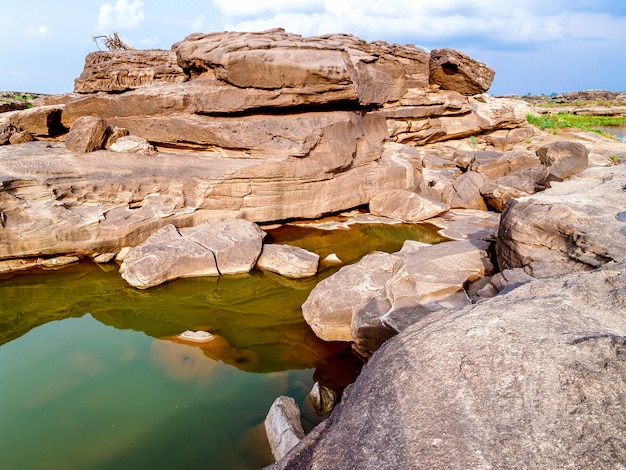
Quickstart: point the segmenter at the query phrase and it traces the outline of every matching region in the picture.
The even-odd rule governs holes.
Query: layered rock
[[[85,67],[80,77],[75,80],[74,92],[79,93],[112,92],[121,92],[136,88],[160,83],[181,82],[188,79],[176,62],[176,55],[173,51],[155,50],[126,50],[124,51],[99,51],[88,54],[85,60]]]
[[[377,158],[371,153],[369,158],[347,162],[345,153],[337,163],[295,157],[260,159],[225,158],[238,155],[224,150],[194,154],[160,151],[158,157],[105,151],[77,154],[68,151],[63,143],[32,142],[22,145],[0,147],[0,169],[2,188],[0,192],[0,258],[24,258],[68,253],[82,256],[97,253],[115,252],[125,246],[136,246],[160,227],[169,224],[182,228],[225,217],[244,218],[253,221],[267,221],[294,218],[315,218],[323,214],[365,204],[379,188],[382,180],[390,188],[411,189],[417,186],[421,176],[406,155],[396,149]],[[331,152],[318,153],[330,159]],[[364,142],[357,146],[363,148],[368,145]],[[340,171],[348,165],[349,171]]]
[[[626,266],[622,263],[607,265],[605,269],[530,282],[508,293],[455,312],[434,313],[390,340],[374,355],[328,419],[311,433],[282,460],[269,468],[273,470],[292,468],[514,468],[523,465],[534,468],[566,468],[575,466],[587,468],[618,467],[626,460],[626,433],[623,423],[626,413],[624,398],[626,367],[623,357],[626,352],[625,300]]]

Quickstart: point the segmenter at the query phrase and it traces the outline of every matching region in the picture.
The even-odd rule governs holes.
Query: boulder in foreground
[[[609,264],[603,270],[565,275],[550,281],[536,280],[521,286],[511,292],[455,312],[434,313],[387,342],[371,359],[329,418],[308,435],[282,460],[269,468],[273,470],[322,468],[405,469],[434,468],[621,468],[626,460],[626,307],[626,264]]]

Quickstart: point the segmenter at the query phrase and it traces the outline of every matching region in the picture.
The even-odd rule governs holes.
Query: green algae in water
[[[0,453],[4,468],[200,468],[231,469],[257,468],[271,461],[260,426],[273,400],[280,395],[293,396],[303,409],[304,426],[310,429],[318,418],[306,411],[305,398],[315,379],[338,389],[352,381],[356,372],[355,358],[345,353],[345,344],[326,343],[318,339],[303,321],[300,308],[315,284],[339,268],[326,268],[315,278],[297,281],[255,271],[248,275],[178,280],[147,291],[134,290],[121,279],[114,265],[104,266],[83,263],[55,272],[40,272],[0,281]],[[349,263],[374,250],[397,251],[406,238],[437,242],[443,239],[418,226],[357,225],[347,230],[325,231],[298,227],[270,231],[269,238],[276,242],[296,244],[324,256],[333,253]],[[175,336],[188,329],[211,331],[218,340],[204,344],[184,344]],[[336,376],[337,369],[346,369],[344,376]]]

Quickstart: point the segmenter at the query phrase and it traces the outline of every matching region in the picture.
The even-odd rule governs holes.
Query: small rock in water
[[[199,342],[205,342],[209,341],[213,339],[214,335],[206,331],[195,331],[187,330],[179,335],[179,338],[185,340]]]
[[[61,267],[78,262],[80,258],[73,256],[61,256],[42,260],[41,265],[46,268],[57,268]]]
[[[328,255],[322,260],[322,264],[327,265],[334,265],[341,264],[343,263],[341,259],[334,253],[332,253]]]
[[[309,400],[318,416],[323,416],[329,414],[335,406],[337,397],[334,391],[316,382],[313,386],[307,398]]]

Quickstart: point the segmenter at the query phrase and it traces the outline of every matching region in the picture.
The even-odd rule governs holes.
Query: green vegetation
[[[14,93],[12,94],[11,94],[10,98],[17,101],[32,101],[33,99],[32,95],[30,94],[24,94]]]
[[[547,114],[538,116],[530,114],[527,115],[527,121],[531,124],[543,129],[577,128],[598,133],[609,137],[609,135],[594,128],[596,127],[613,126],[626,126],[626,117],[622,117],[585,115],[579,115],[563,113],[557,114]]]
[[[473,135],[469,137],[470,142],[473,149],[476,149],[478,144],[476,136]]]

